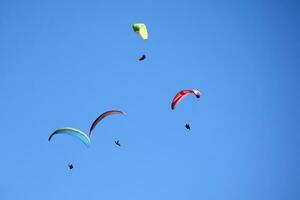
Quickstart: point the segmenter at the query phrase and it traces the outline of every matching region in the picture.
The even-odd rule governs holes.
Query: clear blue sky
[[[0,5],[0,114],[1,134],[0,157],[0,199],[11,200],[49,200],[66,199],[78,200],[87,199],[164,200],[202,199],[209,200],[296,200],[300,199],[300,151],[299,96],[300,54],[300,1],[265,1],[261,0],[237,1],[158,1],[132,1],[112,0],[78,1],[74,0],[28,1],[1,0]],[[76,139],[66,136],[58,136],[51,142],[46,141],[50,133],[59,127],[69,126],[87,131],[95,117],[109,109],[120,109],[127,112],[127,116],[112,116],[104,120],[95,130],[91,148],[87,148]],[[199,100],[190,95],[173,112],[170,108],[170,102],[179,89],[196,88],[202,91],[203,97]],[[142,21],[148,25],[149,40],[144,42],[132,31],[131,24]],[[76,168],[70,172],[67,167],[68,162],[73,162]],[[148,57],[143,63],[136,60],[144,53]],[[185,122],[190,122],[192,130],[188,132],[184,129]],[[114,143],[114,139],[120,139],[122,147],[118,148]]]

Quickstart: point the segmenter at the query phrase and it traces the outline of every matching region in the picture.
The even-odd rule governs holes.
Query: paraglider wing
[[[135,23],[137,24],[133,24],[133,26],[132,26],[134,31],[140,35],[144,40],[147,40],[148,38],[148,34],[147,29],[145,24],[141,23]]]
[[[125,115],[125,113],[121,111],[117,110],[111,110],[106,112],[105,112],[98,117],[93,123],[91,127],[90,128],[89,135],[90,139],[92,135],[92,132],[96,126],[101,120],[110,115],[115,114],[121,114]]]
[[[186,97],[189,94],[193,93],[198,99],[201,95],[201,92],[199,90],[193,89],[189,89],[191,90],[183,90],[177,93],[175,97],[173,99],[171,106],[172,110],[175,109],[175,108],[179,102],[181,102],[185,96]]]
[[[59,134],[63,134],[72,136],[77,138],[81,141],[88,147],[90,146],[90,138],[83,132],[79,130],[73,128],[65,127],[66,128],[62,128],[58,129],[51,134],[48,139],[48,141],[51,141],[52,137]]]

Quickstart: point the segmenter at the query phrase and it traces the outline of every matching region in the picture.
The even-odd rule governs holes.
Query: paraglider
[[[174,97],[172,101],[171,108],[172,110],[175,109],[175,108],[183,99],[184,98],[189,94],[193,94],[192,93],[198,98],[200,98],[201,94],[202,95],[200,91],[195,89],[190,89],[188,90],[183,90],[177,93],[175,97]]]
[[[139,58],[139,61],[141,61],[145,59],[147,57],[145,55],[141,55],[143,56]]]
[[[58,129],[51,134],[48,139],[48,141],[52,141],[51,140],[53,136],[61,134],[65,135],[69,135],[74,137],[78,139],[82,142],[88,147],[90,146],[90,138],[83,132],[77,129],[68,127],[64,127],[66,128],[62,128]]]
[[[185,126],[186,129],[190,130],[190,126],[191,125],[187,124]]]
[[[119,146],[121,146],[121,143],[120,145],[119,140],[115,141],[115,144]]]
[[[91,127],[90,128],[89,135],[90,139],[92,135],[92,132],[96,126],[101,120],[110,115],[115,114],[120,114],[125,115],[125,113],[121,111],[117,110],[111,110],[106,112],[105,112],[98,117],[93,123]]]
[[[148,34],[147,29],[145,24],[141,23],[137,23],[132,25],[133,30],[141,36],[143,40],[147,40],[148,38]]]
[[[148,38],[148,33],[146,25],[142,23],[136,23],[132,25],[132,27],[134,31],[134,32],[138,33],[143,40],[147,40]],[[143,61],[146,57],[147,56],[143,54],[139,59],[139,61]]]

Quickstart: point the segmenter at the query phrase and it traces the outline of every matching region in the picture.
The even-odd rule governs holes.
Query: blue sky
[[[299,141],[299,126],[300,24],[300,3],[296,1],[185,1],[74,1],[69,0],[51,1],[12,1],[1,0],[0,5],[0,110],[1,132],[0,199],[23,199],[54,199],[124,199],[128,200],[179,199],[278,200],[284,199],[295,200],[300,198]],[[126,112],[127,116],[112,116],[104,120],[95,130],[91,148],[87,149],[77,140],[67,136],[57,136],[50,144],[46,138],[57,128],[70,126],[87,132],[94,118],[108,109],[120,109]],[[200,100],[189,95],[173,112],[170,108],[170,102],[178,90],[197,87],[204,94]],[[132,31],[131,24],[142,21],[148,25],[149,41],[143,41]],[[148,58],[141,63],[136,60],[144,53]],[[67,167],[68,162],[74,163],[75,167],[71,173]],[[119,149],[114,143],[118,138],[123,146]],[[184,126],[189,121],[192,131],[186,131]]]

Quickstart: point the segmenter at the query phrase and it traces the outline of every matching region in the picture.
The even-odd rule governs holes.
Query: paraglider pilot
[[[190,125],[187,123],[185,126],[186,129],[190,130]]]
[[[119,146],[121,146],[121,143],[120,145],[119,140],[115,141],[115,144]]]
[[[71,171],[74,167],[73,164],[69,164],[68,166]]]
[[[145,59],[147,57],[145,55],[141,55],[143,56],[139,58],[139,61],[141,61]]]

